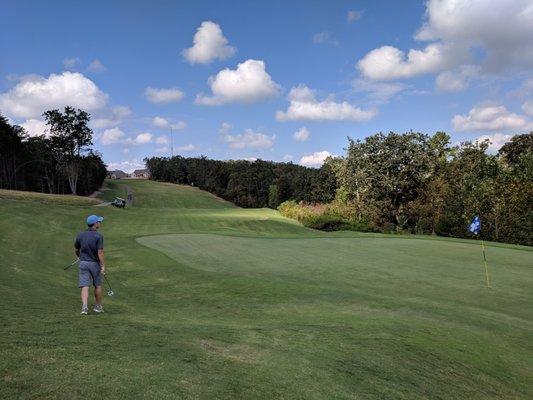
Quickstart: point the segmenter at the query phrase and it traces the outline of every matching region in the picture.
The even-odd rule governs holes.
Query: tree
[[[88,146],[92,145],[92,131],[88,126],[90,115],[85,111],[66,106],[63,113],[58,110],[52,110],[46,111],[43,115],[49,128],[52,142],[52,148],[57,158],[59,163],[64,169],[67,175],[70,188],[72,194],[76,194],[79,172],[79,159],[80,155]]]

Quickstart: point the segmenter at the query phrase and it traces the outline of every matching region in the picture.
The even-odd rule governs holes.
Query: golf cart
[[[120,208],[125,208],[126,204],[126,200],[122,198],[118,197],[116,197],[111,204],[113,206]]]

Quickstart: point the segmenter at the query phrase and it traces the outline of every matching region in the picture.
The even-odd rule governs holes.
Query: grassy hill
[[[97,206],[92,200],[0,191],[0,288],[1,294],[0,398],[127,399],[533,399],[533,253],[530,248],[490,243],[487,248],[493,288],[485,288],[480,245],[475,241],[346,232],[326,233],[309,230],[269,209],[242,209],[195,188],[151,181],[110,181],[102,199],[126,195],[127,188],[134,193],[134,205],[123,210]],[[74,260],[73,239],[89,213],[103,214],[108,274],[117,296],[105,299],[106,314],[81,317],[76,268],[64,272],[62,268]]]

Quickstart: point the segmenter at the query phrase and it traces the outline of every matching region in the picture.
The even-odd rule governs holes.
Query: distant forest
[[[348,229],[378,232],[400,232],[459,237],[472,237],[467,228],[474,215],[479,215],[482,222],[481,237],[488,240],[533,245],[533,133],[516,135],[499,150],[498,154],[487,154],[489,141],[451,145],[450,137],[442,131],[432,135],[413,132],[401,134],[392,132],[388,134],[379,133],[357,141],[349,139],[346,156],[328,158],[320,169],[307,168],[289,163],[279,163],[263,161],[218,161],[205,158],[186,158],[179,156],[168,158],[155,157],[144,159],[153,180],[193,185],[244,207],[265,207],[278,208],[283,215],[300,220],[306,226],[325,230]]]
[[[30,138],[22,127],[10,124],[6,118],[0,115],[0,188],[5,189],[33,191],[46,193],[88,195],[101,187],[106,176],[106,167],[100,155],[91,149],[93,132],[88,126],[90,115],[84,111],[70,107],[66,107],[63,112],[58,110],[50,110],[43,114],[48,127],[49,134]]]

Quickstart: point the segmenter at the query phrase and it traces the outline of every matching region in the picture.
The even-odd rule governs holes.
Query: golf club
[[[110,297],[114,296],[115,293],[114,292],[112,289],[110,284],[106,276],[107,275],[103,275],[106,282],[109,288],[108,292],[107,293],[108,296]]]
[[[66,270],[70,268],[72,266],[78,262],[79,262],[79,259],[76,259],[75,261],[65,267],[64,266],[64,270]]]

